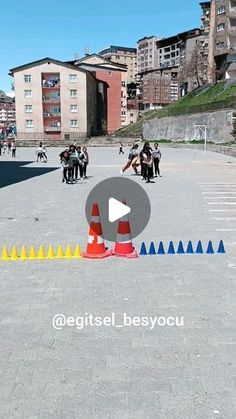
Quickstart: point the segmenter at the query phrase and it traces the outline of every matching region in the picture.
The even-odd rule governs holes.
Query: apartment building
[[[139,104],[141,110],[154,110],[170,104],[178,100],[179,98],[179,90],[178,71],[178,67],[173,67],[171,68],[151,70],[142,73],[140,84],[140,93],[139,98],[140,106]]]
[[[137,41],[137,74],[139,74],[149,70],[152,70],[158,68],[158,58],[157,47],[156,43],[158,39],[156,36],[152,36],[148,37],[147,36]]]
[[[223,79],[236,78],[236,0],[211,0],[211,8],[210,31],[211,55],[212,61],[215,65],[216,69],[216,79]]]
[[[16,118],[15,105],[14,103],[8,103],[6,104],[0,104],[0,128],[12,126],[14,126],[16,122]]]
[[[187,39],[191,38],[200,34],[201,30],[198,28],[197,28],[181,33],[180,33],[170,37],[159,40],[156,43],[158,59],[159,68],[165,68],[179,66],[180,64],[180,49],[182,54],[186,43]]]
[[[111,61],[111,62],[116,63],[127,66],[126,80],[127,85],[128,84],[133,83],[135,82],[135,78],[137,65],[137,50],[136,48],[132,48],[119,46],[110,46],[110,47],[99,52],[99,55],[106,59]]]
[[[15,120],[15,103],[14,99],[6,95],[5,91],[0,90],[0,128],[6,128],[10,126],[14,126],[16,121]]]
[[[16,112],[16,121],[18,137],[24,139],[66,139],[71,140],[96,134],[98,124],[97,115],[98,82],[92,73],[84,70],[73,65],[49,58],[45,58],[34,62],[25,64],[10,70],[10,75],[14,77]]]
[[[118,129],[128,124],[127,119],[128,110],[127,109],[127,69],[125,65],[119,64],[106,59],[98,54],[90,54],[92,55],[87,55],[74,63],[75,66],[91,72],[100,80],[104,81],[107,85],[107,129],[109,134],[114,133]]]

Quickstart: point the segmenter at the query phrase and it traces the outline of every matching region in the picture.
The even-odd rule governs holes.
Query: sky
[[[201,23],[200,19],[201,11],[198,0],[108,0],[7,0],[0,0],[1,29],[0,89],[9,92],[11,88],[11,78],[8,74],[9,69],[42,58],[49,57],[60,60],[73,60],[77,53],[81,58],[84,54],[84,48],[88,45],[90,53],[98,52],[110,45],[119,45],[131,47],[136,47],[137,40],[145,36],[155,35],[161,37],[167,37],[192,28],[199,27]]]

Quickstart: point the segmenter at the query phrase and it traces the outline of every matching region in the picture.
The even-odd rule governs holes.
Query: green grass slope
[[[164,108],[158,110],[146,112],[142,116],[137,122],[119,130],[116,133],[117,136],[140,136],[142,132],[142,125],[145,120],[170,116],[177,116],[194,113],[213,111],[218,109],[236,107],[236,82],[228,81],[222,81],[215,85],[207,86],[203,86],[197,89],[183,97],[176,102]]]

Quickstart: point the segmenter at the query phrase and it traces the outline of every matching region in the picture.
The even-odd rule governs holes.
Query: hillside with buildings
[[[179,115],[187,113],[212,111],[214,105],[217,109],[234,106],[230,101],[234,94],[234,84],[224,84],[225,81],[235,82],[236,78],[236,0],[213,0],[200,3],[199,16],[199,27],[165,37],[155,35],[145,36],[138,40],[136,47],[111,45],[97,53],[90,54],[87,49],[84,56],[71,61],[63,62],[53,58],[43,58],[34,62],[24,63],[10,70],[10,74],[14,79],[14,85],[16,100],[16,121],[18,137],[25,139],[75,140],[98,135],[110,135],[123,128],[123,135],[130,133],[140,135],[142,121],[154,117]],[[149,111],[158,112],[153,114]]]

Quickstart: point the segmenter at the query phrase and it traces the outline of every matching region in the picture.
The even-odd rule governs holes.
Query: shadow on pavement
[[[53,168],[47,167],[23,167],[34,162],[32,161],[8,161],[6,162],[0,162],[0,188],[1,188],[17,183],[27,180],[31,178],[43,175],[49,173],[53,171],[58,170],[58,167]]]

